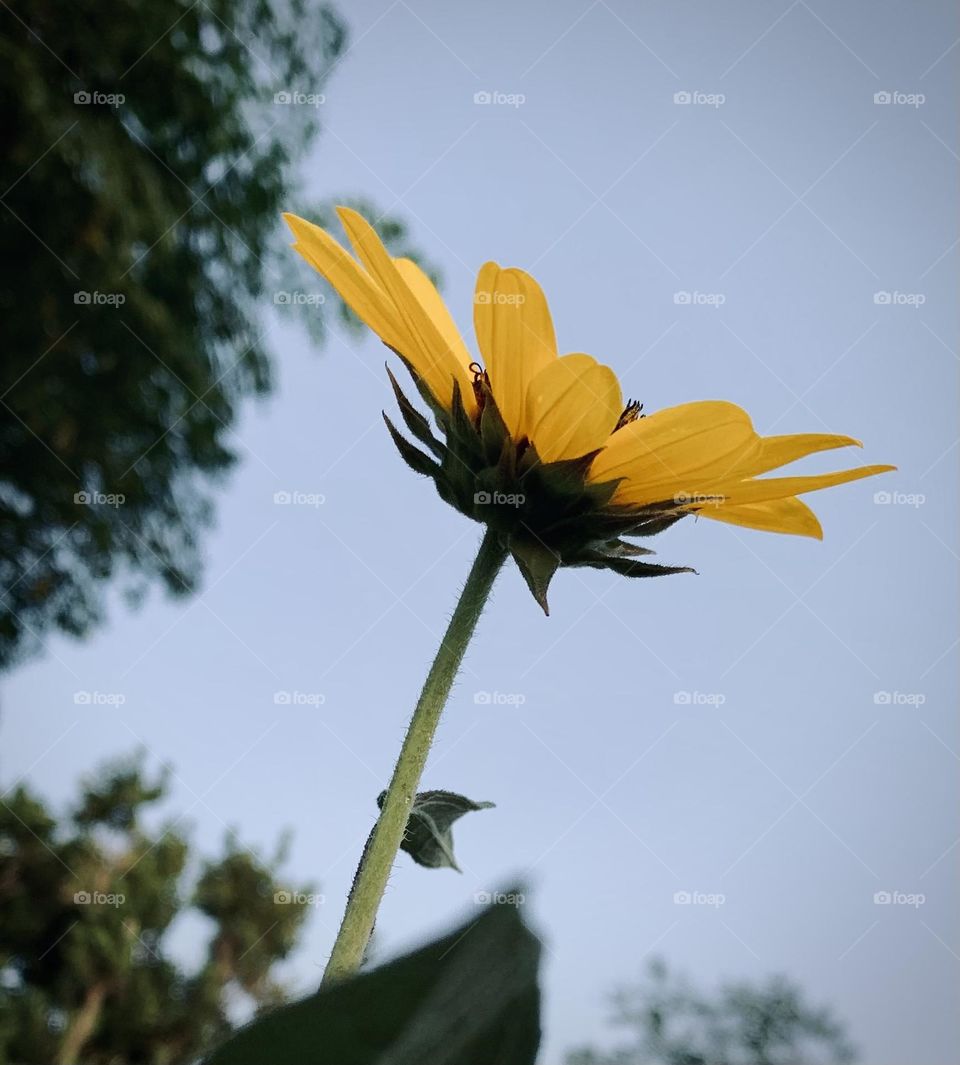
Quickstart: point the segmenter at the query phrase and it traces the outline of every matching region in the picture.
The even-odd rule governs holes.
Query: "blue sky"
[[[851,462],[895,462],[898,473],[809,497],[826,530],[823,544],[686,520],[655,542],[661,561],[695,566],[700,574],[632,583],[604,573],[560,572],[545,620],[511,567],[503,572],[445,716],[424,782],[498,805],[457,825],[462,875],[422,870],[400,856],[378,922],[378,950],[393,952],[473,912],[475,894],[522,877],[529,886],[527,914],[544,941],[546,1065],[575,1043],[608,1041],[606,992],[637,977],[653,952],[704,984],[786,971],[848,1021],[867,1065],[947,1065],[960,1035],[954,1005],[960,985],[957,891],[957,458],[955,20],[946,5],[771,3],[629,5],[611,0],[464,7],[425,0],[357,0],[348,10],[353,44],[325,89],[324,134],[305,172],[312,196],[365,195],[408,218],[416,241],[443,270],[448,302],[468,336],[474,271],[488,258],[530,269],[548,292],[562,350],[585,350],[611,365],[647,410],[713,397],[742,403],[761,432],[843,431],[866,442]],[[291,827],[290,879],[317,881],[325,896],[287,973],[305,991],[318,982],[354,868],[427,666],[474,553],[480,529],[449,509],[396,457],[379,417],[391,405],[379,343],[335,334],[320,352],[265,294],[262,322],[277,356],[277,393],[245,414],[233,439],[244,460],[221,495],[202,594],[182,604],[153,597],[135,614],[116,601],[109,625],[84,645],[59,640],[7,681],[2,724],[7,784],[20,777],[61,802],[99,759],[145,745],[152,763],[176,766],[171,811],[185,814],[201,847],[215,850],[229,827],[266,852]],[[123,705],[77,705],[76,691],[122,694]],[[276,491],[322,496],[322,504],[274,504]],[[839,468],[846,458],[817,457],[807,470]],[[187,926],[176,937],[187,957],[197,947]],[[304,267],[302,292],[320,291]]]

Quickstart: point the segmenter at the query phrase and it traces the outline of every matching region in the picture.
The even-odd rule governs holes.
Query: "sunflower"
[[[468,516],[498,531],[544,611],[548,583],[559,566],[605,567],[626,576],[643,577],[690,571],[689,567],[661,566],[638,560],[654,552],[622,538],[657,534],[688,514],[763,531],[822,538],[821,523],[799,495],[896,469],[888,465],[873,465],[815,475],[762,476],[813,453],[862,444],[850,436],[829,434],[759,435],[745,410],[727,401],[690,402],[644,415],[639,403],[625,402],[615,372],[586,353],[560,354],[547,301],[539,285],[527,272],[489,262],[479,269],[474,298],[474,321],[480,361],[469,351],[433,282],[413,260],[391,257],[371,225],[358,213],[342,206],[337,212],[357,258],[348,253],[327,231],[295,215],[284,215],[297,240],[293,248],[333,286],[348,305],[404,363],[443,436],[438,439],[428,419],[411,404],[387,368],[405,426],[426,451],[414,446],[383,414],[392,437],[407,464],[433,479],[442,498]]]

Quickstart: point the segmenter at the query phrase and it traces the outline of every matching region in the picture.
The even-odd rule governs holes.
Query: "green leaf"
[[[521,921],[515,906],[493,905],[449,935],[369,973],[365,973],[258,1019],[226,1042],[206,1060],[205,1065],[496,1065],[534,1065],[540,1038],[538,971],[539,942]]]
[[[410,854],[416,863],[429,868],[451,868],[461,873],[453,854],[452,824],[466,813],[495,807],[493,802],[476,802],[456,793],[439,790],[416,793],[400,849]],[[382,810],[386,792],[382,792],[376,801]]]

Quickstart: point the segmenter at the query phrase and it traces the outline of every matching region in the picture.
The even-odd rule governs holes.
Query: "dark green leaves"
[[[466,813],[495,807],[493,802],[475,802],[459,794],[440,790],[419,792],[415,797],[401,846],[418,864],[430,868],[451,868],[460,872],[453,853],[452,824]],[[386,792],[382,792],[377,801],[381,809]]]
[[[407,956],[265,1016],[240,1032],[206,1060],[206,1065],[478,1065],[534,1065],[539,1041],[538,941],[522,922],[514,906],[494,906],[448,935]]]

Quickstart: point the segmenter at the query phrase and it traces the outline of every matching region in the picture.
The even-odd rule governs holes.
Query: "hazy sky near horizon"
[[[547,290],[562,350],[585,350],[611,365],[648,411],[693,399],[724,398],[744,405],[762,432],[839,431],[864,440],[864,452],[814,457],[804,470],[891,461],[899,472],[808,497],[826,529],[823,543],[686,520],[656,540],[660,561],[694,565],[700,574],[633,583],[601,572],[560,571],[551,590],[552,617],[543,618],[511,564],[502,574],[444,718],[424,783],[498,804],[456,826],[463,875],[422,870],[400,855],[377,926],[384,954],[418,941],[473,912],[474,896],[520,878],[528,884],[527,914],[545,943],[545,1065],[579,1042],[608,1042],[606,992],[636,979],[653,953],[705,985],[785,971],[847,1021],[866,1065],[956,1065],[960,963],[957,912],[957,411],[956,16],[946,4],[759,2],[633,5],[617,0],[459,6],[431,0],[356,0],[346,10],[352,45],[324,89],[324,132],[305,172],[311,197],[363,195],[408,219],[415,242],[444,270],[446,300],[469,338],[474,271],[488,258],[529,269]],[[247,410],[233,438],[243,461],[220,495],[202,594],[179,604],[154,596],[136,613],[114,602],[109,625],[82,645],[60,639],[6,681],[2,721],[5,786],[20,777],[61,803],[100,760],[145,745],[151,764],[176,767],[169,811],[185,813],[202,848],[218,848],[228,826],[265,852],[291,827],[290,880],[316,880],[325,896],[287,973],[305,991],[318,982],[347,889],[416,695],[477,544],[480,529],[443,505],[430,485],[403,467],[379,419],[392,406],[378,341],[335,334],[320,352],[266,294],[262,318],[277,359],[277,393]],[[77,705],[75,692],[122,693],[123,706]],[[323,496],[319,506],[274,504],[277,491]],[[182,928],[176,941],[188,956],[195,944]],[[305,267],[301,291],[319,291]]]

